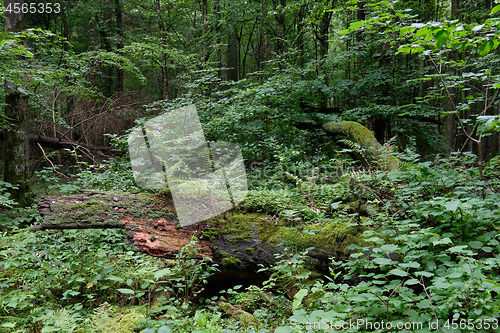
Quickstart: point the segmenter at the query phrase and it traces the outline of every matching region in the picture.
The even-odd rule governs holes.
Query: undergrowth
[[[123,243],[125,236],[122,231],[106,230],[30,232],[26,227],[36,219],[34,208],[25,208],[26,217],[10,208],[13,204],[4,191],[0,216],[3,226],[0,242],[0,331],[5,332],[111,332],[119,329],[123,332],[334,332],[338,329],[348,332],[434,332],[438,327],[444,332],[498,332],[500,305],[500,223],[500,185],[497,158],[486,165],[481,179],[474,154],[455,155],[421,163],[409,158],[393,171],[346,171],[333,176],[313,170],[293,180],[297,186],[278,189],[263,188],[252,190],[242,207],[248,211],[261,211],[275,216],[292,228],[299,228],[306,224],[328,224],[343,218],[352,226],[363,226],[362,241],[349,247],[349,257],[332,258],[327,276],[317,276],[305,266],[310,249],[297,252],[291,249],[277,256],[275,266],[262,268],[270,274],[266,283],[245,288],[237,286],[206,299],[200,298],[199,293],[218,268],[207,257],[203,260],[193,258],[197,251],[193,241],[173,260],[156,259],[140,253]],[[78,183],[92,185],[96,178],[83,172]]]

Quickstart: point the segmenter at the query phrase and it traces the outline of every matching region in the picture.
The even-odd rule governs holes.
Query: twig
[[[423,275],[421,278],[421,285],[422,285],[427,296],[430,302],[431,309],[435,318],[438,323],[438,326],[441,333],[443,331],[439,325],[439,320],[435,312],[434,307],[432,303],[431,297],[430,296],[425,286],[424,280],[423,279]]]
[[[69,179],[71,178],[67,176],[61,172],[57,170],[55,166],[52,162],[48,157],[45,152],[42,146],[38,143],[37,144],[41,150],[43,154],[45,159],[51,164],[53,171],[61,175],[67,179]]]

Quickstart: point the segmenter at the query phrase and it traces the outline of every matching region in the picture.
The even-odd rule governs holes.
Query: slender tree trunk
[[[321,14],[323,15],[319,24],[317,36],[318,44],[318,60],[322,59],[328,54],[329,48],[329,41],[328,34],[331,20],[333,12],[329,11],[330,7],[325,7],[325,11]]]
[[[322,62],[329,51],[329,30],[331,18],[333,12],[329,11],[329,6],[325,8],[319,25],[317,34],[318,48],[318,58],[320,64],[318,70],[323,74],[323,62]],[[328,108],[328,102],[326,96],[322,96],[320,103],[320,108]],[[329,85],[328,79],[329,75],[324,75],[325,79],[325,84]]]
[[[227,77],[228,81],[238,81],[239,63],[239,57],[238,36],[236,28],[233,28],[230,33],[228,38],[227,57],[227,64],[228,70]]]
[[[201,20],[202,30],[204,36],[208,31],[207,16],[208,7],[207,0],[201,0],[201,15],[202,15]]]
[[[123,9],[122,5],[120,0],[115,0],[115,8],[116,24],[118,37],[117,46],[117,52],[121,55],[121,50],[124,46],[123,23],[122,15]],[[122,93],[124,89],[124,72],[122,68],[117,68],[116,71],[117,79],[116,86],[117,92]]]
[[[5,115],[10,119],[10,126],[6,131],[6,138],[3,144],[3,153],[5,162],[3,172],[3,180],[17,187],[9,190],[13,199],[17,200],[21,205],[26,205],[27,201],[26,196],[29,191],[28,183],[29,171],[29,150],[28,127],[28,101],[27,96],[19,92],[16,86],[10,82],[5,82]],[[23,13],[15,13],[12,11],[6,13],[5,32],[16,32],[23,31],[26,27],[25,19]],[[3,0],[4,7],[18,3],[23,4],[24,0]]]
[[[102,70],[104,78],[104,84],[102,88],[104,95],[108,97],[112,96],[113,92],[113,88],[114,86],[113,82],[114,72],[113,74],[114,68],[111,66],[105,66]],[[113,50],[112,45],[111,47],[110,39],[103,25],[103,23],[100,17],[100,14],[98,14],[94,17],[96,18],[97,28],[100,38],[102,44],[107,52],[112,52]]]
[[[285,48],[285,39],[286,27],[285,14],[286,0],[277,0],[273,0],[273,8],[276,13],[275,15],[275,19],[277,23],[278,27],[277,34],[276,36],[277,40],[276,52],[279,56],[284,52]],[[278,2],[279,1],[279,5]]]
[[[456,146],[456,114],[448,114],[445,118],[445,140],[449,148],[453,150]],[[451,20],[457,19],[458,15],[459,5],[459,0],[452,0],[451,5]],[[456,111],[452,102],[448,97],[447,102],[447,111]],[[457,60],[457,53],[453,51],[450,56],[453,60]],[[450,93],[453,97],[455,95],[456,89],[450,87]],[[454,71],[453,67],[450,71]]]
[[[162,94],[161,99],[168,99],[168,73],[167,60],[167,56],[163,48],[165,48],[167,44],[166,31],[164,23],[162,19],[161,12],[161,7],[160,0],[155,0],[156,9],[157,15],[158,26],[160,34],[160,41],[162,50],[161,53],[161,62],[162,84]]]

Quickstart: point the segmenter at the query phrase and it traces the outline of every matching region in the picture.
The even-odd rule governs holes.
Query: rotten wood
[[[153,256],[169,258],[175,258],[182,248],[191,242],[194,235],[197,239],[198,257],[209,257],[216,263],[220,264],[226,269],[257,271],[262,265],[269,266],[276,262],[276,253],[283,253],[284,247],[280,245],[283,241],[291,242],[295,239],[306,239],[313,236],[298,230],[291,234],[289,225],[280,225],[278,218],[261,212],[231,211],[214,219],[185,227],[179,227],[171,197],[142,193],[135,194],[118,192],[85,191],[84,194],[69,196],[46,196],[41,198],[36,212],[44,219],[42,223],[32,228],[33,231],[75,229],[102,228],[121,228],[126,230],[126,243],[133,244],[141,251]],[[316,249],[310,252],[311,265],[317,270],[326,269],[330,264],[331,258],[344,256],[351,241],[349,237],[357,228],[346,231],[346,236],[339,237],[338,233],[346,227],[330,228],[323,229],[333,234],[328,237],[307,240],[304,244],[308,247],[312,246]],[[320,238],[324,234],[320,229],[317,234]],[[326,227],[318,224],[317,228]],[[283,239],[280,234],[284,229]],[[327,240],[335,238],[333,242]]]

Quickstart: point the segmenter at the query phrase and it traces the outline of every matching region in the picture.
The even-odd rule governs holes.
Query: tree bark
[[[7,135],[3,145],[5,163],[4,165],[3,180],[15,186],[16,187],[9,190],[13,198],[21,205],[26,205],[27,201],[26,196],[29,191],[28,181],[29,171],[29,141],[27,132],[28,130],[28,100],[27,96],[18,91],[16,85],[10,82],[5,82],[5,116],[11,119],[10,126],[6,131]],[[11,11],[6,13],[5,32],[16,32],[23,31],[26,27],[25,19],[21,10],[18,14]],[[22,7],[24,1],[4,0],[4,8],[15,3],[20,3]]]

